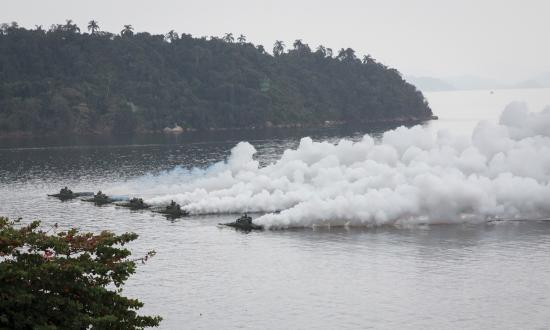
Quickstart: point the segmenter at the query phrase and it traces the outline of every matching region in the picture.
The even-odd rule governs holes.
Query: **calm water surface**
[[[145,303],[144,313],[163,315],[162,329],[349,329],[388,328],[543,329],[550,325],[550,222],[520,222],[479,225],[442,225],[402,229],[395,228],[267,231],[247,234],[216,226],[220,222],[231,221],[235,216],[196,216],[174,222],[148,212],[133,212],[112,206],[98,207],[78,201],[60,202],[45,196],[66,184],[78,191],[92,191],[147,174],[153,174],[179,166],[188,167],[204,167],[224,159],[239,140],[248,140],[258,149],[258,159],[264,164],[275,160],[287,148],[295,147],[302,136],[310,136],[317,140],[335,141],[342,137],[358,139],[365,133],[377,135],[391,127],[377,126],[294,131],[201,133],[175,138],[157,137],[139,137],[127,140],[78,140],[0,141],[0,214],[28,219],[41,219],[46,225],[57,222],[63,227],[77,226],[84,230],[135,231],[141,238],[131,246],[136,255],[154,248],[158,255],[140,269],[128,283],[125,294],[138,297]],[[430,93],[427,97],[440,120],[429,124],[436,129],[444,128],[461,133],[468,133],[480,119],[496,120],[506,104],[513,100],[527,101],[534,112],[550,103],[550,89],[535,90],[515,90]]]

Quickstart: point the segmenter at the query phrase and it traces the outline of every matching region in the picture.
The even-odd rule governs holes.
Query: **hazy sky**
[[[320,44],[333,48],[352,47],[360,54],[368,53],[382,62],[407,74],[441,77],[461,75],[476,75],[508,81],[521,80],[542,72],[550,72],[550,0],[338,0],[281,0],[275,1],[241,0],[224,1],[218,0],[184,1],[168,0],[145,1],[139,0],[103,0],[87,1],[65,0],[2,0],[0,22],[16,21],[28,28],[40,23],[46,27],[54,23],[62,23],[67,18],[72,18],[83,30],[90,19],[98,20],[103,31],[119,32],[123,24],[132,24],[136,31],[164,33],[172,29],[198,36],[221,36],[224,32],[244,33],[251,42],[266,45],[269,50],[276,39],[284,40],[288,46],[296,39],[302,39],[313,48]]]

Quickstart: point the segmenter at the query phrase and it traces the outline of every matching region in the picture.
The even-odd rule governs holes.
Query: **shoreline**
[[[332,128],[340,127],[348,125],[383,124],[406,124],[421,123],[440,119],[435,114],[426,118],[412,117],[407,117],[387,118],[372,120],[364,120],[359,122],[345,121],[326,121],[321,124],[308,124],[304,123],[288,124],[272,124],[268,122],[264,125],[258,126],[228,127],[212,127],[203,129],[189,128],[183,128],[183,130],[175,132],[171,132],[169,127],[157,130],[135,130],[137,131],[121,134],[113,134],[111,130],[96,131],[90,132],[46,133],[42,134],[24,131],[0,132],[0,140],[17,139],[48,138],[64,137],[68,136],[88,138],[107,136],[126,136],[146,134],[182,135],[187,133],[202,132],[232,131],[247,130],[261,130],[284,129],[309,129]]]

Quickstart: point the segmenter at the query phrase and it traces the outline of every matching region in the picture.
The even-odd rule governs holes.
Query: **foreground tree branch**
[[[139,237],[134,233],[127,233],[119,235],[106,231],[99,234],[81,233],[77,229],[56,233],[57,225],[45,231],[41,229],[40,222],[36,221],[26,225],[21,225],[20,220],[12,221],[6,218],[0,217],[0,328],[20,329],[142,329],[146,327],[157,326],[162,319],[158,316],[141,316],[136,313],[144,305],[138,300],[125,297],[121,295],[123,284],[136,270],[136,261],[144,262],[154,254],[154,250],[141,258],[129,259],[131,252],[123,246]]]

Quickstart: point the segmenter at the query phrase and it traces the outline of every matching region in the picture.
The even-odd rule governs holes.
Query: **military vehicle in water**
[[[263,226],[255,224],[252,222],[252,218],[245,213],[244,215],[239,218],[234,222],[222,224],[223,225],[246,231],[259,230],[264,230]]]
[[[48,196],[57,198],[63,201],[78,198],[76,197],[90,196],[94,194],[90,192],[76,192],[76,193],[69,189],[65,186],[65,187],[61,189],[59,193],[55,194],[49,194]]]
[[[156,211],[155,212],[163,214],[168,217],[175,218],[177,218],[190,215],[189,214],[189,212],[181,208],[181,206],[174,201],[172,199],[171,203],[164,208]]]
[[[91,198],[84,200],[88,202],[92,202],[96,205],[99,206],[112,203],[116,201],[105,194],[100,190]]]
[[[146,204],[143,200],[142,198],[133,198],[128,201],[119,203],[115,205],[129,208],[133,210],[139,210],[146,209],[150,208],[150,205]]]

